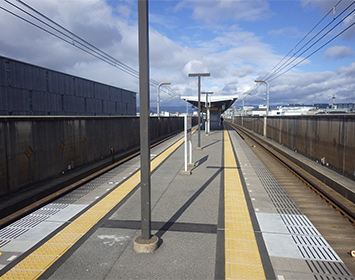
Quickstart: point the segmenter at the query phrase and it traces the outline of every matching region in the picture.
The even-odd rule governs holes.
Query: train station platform
[[[159,248],[151,254],[135,253],[133,243],[135,238],[141,234],[140,192],[138,187],[140,179],[139,156],[125,163],[16,222],[0,230],[0,279],[279,279],[354,279],[354,276],[309,220],[302,213],[256,156],[251,149],[236,132],[227,129],[213,131],[207,136],[201,131],[201,149],[193,149],[193,160],[195,164],[190,175],[183,175],[184,151],[182,135],[178,135],[151,150],[151,187],[152,233],[160,238]],[[193,148],[197,143],[196,132],[193,136]]]

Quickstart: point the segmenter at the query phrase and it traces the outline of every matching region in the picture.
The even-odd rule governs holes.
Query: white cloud
[[[354,51],[352,48],[344,46],[334,46],[329,48],[325,51],[324,58],[325,59],[340,59],[353,56],[354,55]]]
[[[355,70],[355,63],[353,63],[348,67],[340,67],[337,72],[325,71],[326,72],[303,73],[287,73],[282,78],[274,80],[270,85],[270,103],[274,104],[305,103],[303,104],[324,103],[330,103],[333,95],[337,96],[336,102],[341,103],[354,102],[355,82],[354,84]]]
[[[188,72],[210,72],[212,76],[202,81],[203,90],[213,91],[217,94],[239,94],[253,89],[254,79],[265,74],[285,56],[276,52],[275,47],[253,32],[236,25],[236,21],[259,20],[270,14],[269,7],[266,1],[209,1],[188,0],[180,2],[176,10],[188,11],[201,21],[217,20],[221,25],[203,24],[195,27],[196,20],[184,25],[188,30],[180,30],[179,37],[174,35],[174,29],[167,35],[150,26],[150,54],[151,78],[160,82],[171,82],[171,89],[182,95],[196,95],[196,79],[188,78]],[[130,1],[121,1],[115,6],[103,0],[79,0],[73,1],[51,0],[35,0],[30,4],[45,14],[126,64],[138,70],[138,35],[135,5]],[[138,80],[54,37],[27,24],[0,10],[0,28],[2,32],[0,39],[0,54],[60,71],[135,91],[138,91]],[[341,92],[342,98],[353,103],[355,64],[339,68],[336,72],[325,72],[301,73],[289,72],[270,84],[270,104],[291,103],[312,103],[318,98],[317,102],[329,102],[328,97]],[[328,58],[346,54],[350,55],[351,47],[341,47],[342,51],[332,47],[325,53]],[[169,29],[178,20],[178,14],[173,14],[171,21],[166,22],[164,17],[156,18],[156,22],[163,20],[160,24],[167,23]],[[151,87],[151,101],[155,102],[156,88]],[[264,97],[261,92],[255,100],[256,104],[265,102],[259,97]],[[168,93],[162,89],[162,99],[167,99]],[[186,37],[186,42],[181,41],[182,35]],[[225,20],[233,20],[233,24],[229,24]],[[194,31],[202,32],[196,36]],[[166,102],[175,104],[176,100]],[[208,33],[208,40],[204,37]]]
[[[194,60],[187,62],[182,71],[186,76],[190,73],[209,73],[208,69],[204,64],[202,61],[197,60]]]

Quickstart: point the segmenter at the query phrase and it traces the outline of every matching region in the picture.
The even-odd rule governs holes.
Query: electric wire
[[[289,66],[293,63],[313,47],[321,40],[338,26],[345,21],[345,19],[349,17],[355,11],[353,10],[334,26],[330,29],[317,40],[310,46],[300,54],[294,58],[293,57],[302,50],[312,41],[326,29],[331,24],[337,19],[355,3],[354,1],[349,5],[336,17],[321,30],[315,35],[304,45],[291,57],[285,62],[275,70],[271,73],[270,72],[262,79],[265,80],[272,81],[294,68],[311,56],[317,52],[347,30],[353,25],[346,28],[337,35],[318,48],[305,58],[303,58],[290,67]],[[333,9],[326,14],[328,15]],[[287,71],[283,71],[286,67]],[[282,74],[279,74],[282,70]],[[337,5],[340,3],[338,1]],[[279,62],[277,65],[281,64]],[[272,68],[275,69],[276,67]]]
[[[52,29],[65,37],[69,39],[69,40],[64,39],[63,37],[57,36],[56,37],[82,50],[82,48],[78,47],[75,43],[79,44],[84,48],[90,50],[85,52],[94,55],[89,51],[96,53],[95,57],[100,56],[105,59],[101,59],[106,62],[110,61],[109,65],[115,66],[121,70],[132,76],[137,78],[140,74],[135,70],[133,69],[116,59],[115,59],[86,41],[79,36],[68,30],[36,10],[22,1],[16,0],[18,2],[39,15],[51,23],[57,26],[64,31],[64,32],[54,27],[35,16],[24,10],[18,6],[12,3],[7,0],[4,1],[26,14]],[[48,32],[45,28],[40,28],[42,30]],[[55,33],[49,31],[48,33],[52,35]],[[24,21],[30,23],[29,19]],[[39,25],[33,24],[34,26],[39,27]],[[18,17],[23,20],[23,17]]]
[[[346,28],[340,32],[335,36],[318,48],[306,57],[304,58],[296,64],[291,67],[277,76],[269,80],[270,82],[274,80],[292,69],[314,54],[324,47],[332,41],[338,37],[353,26],[355,25],[355,22],[354,22]]]
[[[19,3],[24,6],[31,11],[35,13],[44,19],[43,20],[13,3],[7,0],[4,1],[23,13],[31,17],[39,22],[43,25],[49,27],[47,28],[39,25],[24,17],[9,10],[4,7],[0,6],[0,8],[6,12],[47,33],[89,54],[130,75],[135,78],[139,79],[139,72],[133,68],[113,57],[82,38],[43,14],[24,2],[20,0],[15,0]],[[155,86],[159,86],[159,82],[151,78],[150,79],[150,84]],[[167,93],[172,97],[178,96],[180,94],[175,93],[171,88],[171,92]],[[50,29],[54,31],[48,30]]]
[[[67,43],[72,45],[81,50],[105,62],[119,69],[136,78],[140,77],[134,73],[123,68],[119,68],[115,62],[108,59],[104,57],[99,55],[98,53],[92,52],[84,45],[82,43],[78,42],[79,45],[76,45],[71,39],[71,37],[65,36],[69,38],[69,40],[64,38],[53,32],[17,14],[16,14],[9,10],[5,8],[0,6],[0,10],[1,9],[18,18],[26,22],[31,25],[32,25],[49,34]],[[65,35],[60,31],[56,29],[54,29],[54,30],[63,35]],[[39,20],[41,22],[46,25],[48,24],[46,24]]]
[[[282,66],[281,65],[277,71],[273,71],[275,72],[267,78],[270,82],[276,74],[280,72],[294,62],[299,58],[306,52],[312,48],[314,46],[321,40],[338,26],[355,11],[353,10],[339,22],[324,34],[309,47],[295,58],[290,57],[288,60],[293,60],[284,66],[285,62]],[[313,36],[311,40],[306,43],[296,54],[299,52],[306,46],[321,33],[333,22],[331,22],[314,36]],[[337,18],[339,17],[349,8],[355,3],[355,1],[347,7]],[[296,65],[299,65],[301,63],[296,63]],[[306,59],[302,59],[303,62]]]
[[[334,8],[330,9],[326,15],[319,21],[318,22],[303,38],[287,53],[272,69],[264,76],[263,80],[268,80],[266,79],[270,78],[272,71],[289,56],[289,54],[297,48],[313,31],[333,10],[333,9]],[[334,7],[338,6],[342,1],[343,0],[339,0],[337,4]]]
[[[98,53],[99,53],[108,58],[119,65],[124,69],[126,73],[129,72],[136,76],[139,76],[139,72],[120,61],[116,59],[110,55],[93,45],[79,36],[75,34],[61,25],[57,23],[32,7],[20,0],[15,0],[18,2],[47,20],[56,26],[68,33],[73,39],[73,42],[77,41],[81,45],[85,44],[87,45]],[[41,22],[42,22],[51,28],[56,29],[40,20],[36,17],[35,18]],[[84,43],[81,43],[76,40],[74,40],[75,37]],[[9,3],[9,2],[10,1],[6,0],[5,1]],[[29,15],[33,17],[35,16]],[[65,34],[61,32],[63,35]],[[151,82],[155,82],[157,81],[153,81]]]

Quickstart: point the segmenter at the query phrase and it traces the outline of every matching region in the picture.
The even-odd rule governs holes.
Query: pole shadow
[[[220,167],[200,188],[192,195],[168,221],[160,228],[156,234],[156,236],[157,236],[161,239],[162,237],[176,222],[189,207],[199,196],[210,184],[222,171],[223,169],[224,168]]]

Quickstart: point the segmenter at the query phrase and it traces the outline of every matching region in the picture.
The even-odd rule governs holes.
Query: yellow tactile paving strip
[[[229,135],[227,129],[224,132],[224,179],[225,223],[225,279],[266,279],[258,248],[249,213],[237,165]]]
[[[124,182],[108,195],[80,216],[66,227],[29,255],[1,277],[1,280],[9,279],[14,280],[25,280],[36,279],[42,275],[49,267],[67,251],[82,237],[112,209],[130,193],[140,182],[140,170]],[[172,153],[184,142],[184,138],[182,138],[163,152],[158,156],[152,160],[151,165],[151,172],[157,167]]]

